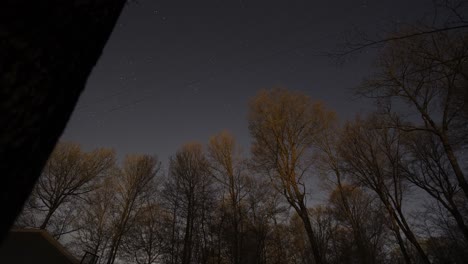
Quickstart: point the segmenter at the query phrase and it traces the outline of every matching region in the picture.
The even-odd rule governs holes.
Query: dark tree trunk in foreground
[[[2,180],[0,187],[0,205],[2,209],[0,221],[0,240],[4,237],[30,193],[46,161],[59,137],[62,133],[90,73],[96,63],[125,3],[125,0],[100,0],[62,1],[58,0],[42,1],[7,0],[2,2],[0,10],[0,123],[1,128],[0,137],[0,168]]]

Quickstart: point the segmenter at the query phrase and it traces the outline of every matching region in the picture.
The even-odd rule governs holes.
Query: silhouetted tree
[[[253,160],[257,168],[270,177],[276,189],[283,194],[287,201],[295,210],[303,221],[315,260],[316,264],[325,263],[325,260],[312,227],[308,208],[306,204],[306,191],[305,178],[310,177],[312,162],[311,155],[315,141],[326,124],[326,120],[333,118],[334,114],[324,108],[322,104],[312,102],[310,98],[303,94],[282,89],[278,89],[270,91],[262,91],[250,102],[249,129],[254,141],[252,147]]]
[[[114,202],[116,207],[110,220],[112,224],[112,236],[109,242],[109,246],[106,258],[106,264],[113,264],[119,252],[123,238],[128,232],[130,228],[140,216],[144,210],[148,197],[152,196],[156,190],[157,179],[160,168],[160,164],[155,157],[144,155],[130,155],[125,158],[124,163],[121,169],[117,170],[111,181],[107,184],[111,184],[115,194]]]
[[[360,190],[358,186],[354,186],[346,182],[347,173],[343,168],[343,161],[338,154],[338,152],[342,130],[338,125],[337,120],[330,118],[325,128],[321,133],[315,144],[319,151],[316,154],[317,163],[316,166],[321,172],[327,176],[326,180],[332,183],[331,185],[332,191],[329,202],[329,210],[334,216],[333,221],[336,221],[338,225],[334,231],[332,242],[334,248],[334,252],[330,259],[338,263],[351,263],[356,262],[363,263],[377,263],[380,256],[378,250],[381,245],[381,238],[383,234],[383,219],[382,215],[377,213],[380,208],[375,208],[371,198]]]
[[[113,218],[117,212],[118,208],[118,204],[110,201],[116,201],[116,193],[112,181],[114,180],[110,177],[107,177],[102,183],[101,187],[96,191],[89,194],[84,197],[84,201],[80,203],[78,209],[79,215],[73,223],[73,228],[78,231],[72,233],[71,239],[72,241],[67,245],[75,254],[77,256],[81,257],[84,251],[87,251],[97,255],[99,264],[105,263],[109,247],[110,242],[114,234]]]
[[[410,41],[414,38],[425,37],[431,37],[431,35],[436,35],[440,33],[449,33],[452,31],[462,30],[466,31],[468,28],[468,18],[466,15],[468,6],[465,0],[434,0],[433,5],[434,12],[432,16],[426,16],[409,25],[404,22],[402,27],[399,23],[395,22],[394,29],[381,30],[378,32],[385,32],[386,36],[378,35],[374,38],[367,36],[366,32],[358,32],[343,44],[344,47],[335,52],[330,53],[333,57],[337,57],[341,59],[347,56],[372,48],[381,47],[387,45],[397,45],[401,41]]]
[[[246,263],[270,263],[277,260],[271,252],[272,248],[269,247],[269,242],[275,240],[274,231],[282,221],[286,220],[285,215],[288,211],[284,204],[284,200],[282,195],[276,191],[270,183],[268,178],[262,177],[262,175],[253,176],[249,185],[248,194],[246,200],[248,209],[247,212],[247,217],[248,227],[246,236],[249,244],[245,245],[243,253],[245,255],[250,255],[250,261]]]
[[[426,192],[433,199],[443,207],[451,217],[455,220],[456,224],[463,235],[465,240],[468,244],[468,228],[467,223],[468,219],[468,215],[463,215],[466,208],[467,201],[460,188],[455,177],[451,166],[446,156],[441,142],[432,134],[424,132],[413,132],[407,136],[406,145],[410,156],[406,167],[406,178],[412,183]]]
[[[224,212],[228,218],[232,232],[229,232],[229,236],[232,238],[230,242],[231,246],[230,252],[231,258],[231,263],[236,264],[243,263],[242,257],[243,237],[243,217],[244,219],[242,204],[246,195],[246,186],[248,183],[246,172],[247,168],[245,159],[240,151],[240,147],[235,142],[233,136],[226,132],[222,132],[211,138],[208,145],[208,155],[212,174],[217,182],[221,187],[226,196],[220,198],[227,199],[220,204],[224,205]]]
[[[337,226],[332,241],[334,248],[332,255],[335,259],[335,263],[382,263],[384,259],[384,253],[383,248],[385,244],[386,228],[387,221],[383,212],[386,210],[374,201],[376,200],[357,186],[349,185],[342,185],[337,187],[330,195],[328,207]]]
[[[20,216],[18,224],[28,224],[23,222],[31,217],[35,218],[40,217],[39,222],[28,227],[37,227],[42,229],[46,229],[52,218],[57,215],[57,211],[66,207],[67,212],[57,219],[59,227],[58,230],[51,230],[54,235],[58,237],[65,232],[63,226],[66,222],[67,218],[72,215],[70,211],[75,209],[70,204],[76,203],[88,193],[96,189],[100,179],[107,174],[114,165],[114,152],[106,149],[97,149],[91,152],[83,152],[78,144],[68,143],[59,143],[54,150],[47,163],[41,175],[23,212],[26,215]]]
[[[162,256],[165,252],[166,246],[166,239],[169,234],[168,229],[166,224],[168,216],[154,199],[156,197],[151,197],[146,203],[138,217],[130,227],[128,232],[123,239],[122,246],[123,255],[127,261],[134,261],[139,264],[147,264],[160,263]]]
[[[468,196],[468,184],[457,151],[466,146],[466,139],[468,135],[468,121],[465,109],[467,102],[458,97],[459,91],[466,90],[468,77],[467,73],[468,65],[468,34],[461,32],[442,32],[428,36],[422,36],[400,41],[394,45],[389,45],[380,56],[377,63],[377,73],[366,81],[358,92],[363,95],[377,99],[381,106],[381,112],[386,113],[392,122],[388,124],[403,131],[409,132],[416,131],[424,131],[434,135],[441,144],[453,171],[456,179],[467,198]],[[401,119],[401,114],[398,119],[393,119],[396,109],[395,104],[403,103],[405,107],[403,111],[405,116],[413,114],[420,118],[416,123]]]
[[[208,205],[210,201],[209,198],[213,191],[209,164],[201,145],[197,143],[192,143],[183,146],[170,161],[170,172],[168,181],[165,187],[166,199],[170,199],[174,201],[171,196],[176,195],[177,205],[175,209],[173,218],[177,217],[183,226],[183,246],[181,254],[181,264],[187,264],[192,263],[193,259],[204,256],[197,255],[204,252],[194,250],[197,248],[202,251],[205,250],[206,241],[203,232],[205,231],[208,214],[211,210]],[[178,254],[181,252],[172,252]]]
[[[340,154],[345,163],[346,170],[354,179],[356,183],[370,189],[376,193],[386,210],[391,222],[390,228],[392,229],[398,241],[401,250],[407,263],[411,263],[410,254],[400,233],[400,230],[415,248],[419,256],[424,263],[430,263],[428,257],[409,224],[403,209],[404,196],[407,189],[404,176],[404,170],[402,170],[403,156],[403,148],[401,135],[397,129],[389,128],[385,121],[374,115],[365,120],[357,119],[352,123],[348,123],[343,132],[340,147]]]

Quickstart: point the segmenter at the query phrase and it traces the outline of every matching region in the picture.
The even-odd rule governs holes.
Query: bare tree
[[[391,222],[390,228],[392,228],[407,263],[411,263],[410,255],[406,246],[400,234],[400,230],[413,246],[424,263],[430,263],[428,257],[409,224],[403,209],[405,192],[407,188],[405,183],[404,172],[401,167],[403,163],[403,148],[399,131],[388,127],[383,120],[374,115],[365,120],[358,119],[351,123],[347,124],[342,135],[340,147],[340,154],[345,163],[346,171],[353,177],[355,182],[370,189],[376,193],[386,210]]]
[[[468,34],[460,32],[444,32],[405,40],[387,47],[379,58],[377,66],[378,71],[373,77],[367,80],[358,92],[365,96],[375,98],[380,103],[382,111],[390,117],[396,116],[391,112],[398,111],[397,105],[403,103],[405,110],[405,116],[412,117],[413,120],[402,120],[401,117],[393,119],[392,126],[406,132],[419,131],[425,131],[434,135],[441,144],[457,180],[466,197],[468,197],[468,185],[465,174],[463,171],[458,151],[466,146],[468,116],[465,110],[467,102],[459,97],[461,91],[466,91],[468,76]],[[415,123],[409,123],[416,118],[420,119]]]
[[[227,204],[227,208],[228,217],[232,227],[231,258],[231,263],[238,264],[243,263],[241,253],[243,245],[242,240],[243,227],[242,224],[243,213],[242,202],[246,195],[246,185],[249,183],[246,175],[246,161],[241,152],[240,147],[236,144],[232,135],[227,132],[222,132],[211,138],[208,145],[208,155],[213,175],[217,183],[221,185],[222,190],[226,193],[226,201],[221,204]]]
[[[377,34],[375,37],[370,37],[364,32],[355,32],[351,39],[347,39],[343,45],[345,47],[333,52],[330,55],[341,59],[347,56],[372,48],[378,48],[387,45],[397,45],[401,41],[410,41],[414,38],[427,37],[441,33],[449,33],[452,31],[458,31],[462,30],[466,32],[468,28],[468,17],[466,17],[468,6],[466,0],[435,0],[433,3],[433,15],[419,20],[411,25],[405,24],[403,28],[395,22],[395,29],[391,30],[380,30],[380,32],[385,32],[386,35]]]
[[[96,188],[99,181],[114,165],[114,152],[106,149],[97,149],[91,152],[83,152],[78,144],[68,143],[59,143],[54,150],[45,167],[24,210],[30,214],[39,215],[42,220],[35,227],[46,229],[52,218],[58,228],[57,230],[51,230],[57,237],[66,232],[64,226],[65,222],[69,222],[67,218],[73,214],[69,213],[75,209],[72,205],[67,207],[68,212],[57,219],[53,219],[59,209],[63,209],[72,203],[76,203],[79,199]]]
[[[180,263],[179,259],[182,251],[182,246],[181,239],[183,231],[183,225],[182,221],[184,217],[180,215],[182,210],[181,199],[182,194],[175,190],[175,183],[172,179],[171,175],[168,175],[168,179],[165,181],[164,186],[162,192],[162,203],[163,208],[168,212],[169,218],[165,225],[167,225],[170,232],[167,238],[167,245],[165,257],[165,263],[175,264]]]
[[[270,91],[262,91],[250,102],[249,129],[254,140],[252,148],[253,159],[256,167],[270,176],[273,184],[278,191],[283,194],[290,206],[294,208],[302,220],[307,233],[316,264],[325,263],[324,257],[321,253],[315,233],[312,227],[306,202],[306,187],[305,182],[310,173],[312,162],[311,155],[314,143],[326,124],[326,120],[334,117],[333,113],[325,109],[322,104],[312,102],[310,98],[303,94],[282,89],[278,89]]]
[[[346,182],[346,171],[342,169],[343,163],[338,153],[339,141],[341,130],[336,119],[331,119],[326,120],[327,124],[314,144],[319,150],[316,154],[317,163],[316,167],[326,176],[326,180],[332,183],[332,192],[329,202],[330,209],[339,225],[339,230],[335,230],[337,233],[333,239],[335,245],[345,242],[346,245],[341,245],[341,250],[347,252],[342,256],[348,260],[353,259],[361,263],[376,263],[379,257],[378,248],[382,234],[382,219],[377,212],[371,198],[359,189],[358,187]],[[339,257],[339,254],[335,253],[333,258]],[[343,259],[337,261],[345,261]]]
[[[139,264],[147,264],[160,263],[162,256],[165,252],[165,245],[166,241],[165,236],[169,234],[165,224],[168,216],[153,198],[151,200],[147,202],[139,216],[132,225],[128,233],[123,240],[123,247],[122,247],[127,260],[134,261]]]
[[[333,257],[338,257],[334,263],[348,262],[351,263],[382,263],[384,254],[383,249],[386,232],[386,220],[383,211],[386,210],[374,201],[376,200],[357,186],[342,184],[337,186],[330,196],[328,205],[330,212],[337,223],[337,229],[332,242],[339,248],[334,250]]]
[[[176,194],[178,203],[174,214],[180,219],[184,226],[183,237],[183,245],[181,263],[186,264],[192,263],[194,258],[204,258],[197,254],[204,252],[194,251],[197,248],[202,251],[205,249],[201,244],[206,245],[205,226],[209,210],[209,198],[213,191],[211,186],[212,184],[209,163],[203,151],[201,144],[195,143],[191,143],[183,146],[170,161],[170,173],[168,181],[165,188],[166,199],[175,200],[170,197]]]
[[[115,194],[114,202],[116,206],[111,219],[112,224],[112,236],[109,243],[109,247],[106,258],[106,264],[113,264],[119,252],[123,238],[127,233],[130,228],[143,211],[146,202],[149,196],[154,194],[156,186],[158,173],[160,169],[160,164],[155,157],[144,155],[128,155],[125,160],[122,169],[116,171],[116,173],[108,184],[111,184]]]
[[[72,249],[76,256],[81,257],[84,251],[89,252],[98,256],[98,263],[105,263],[108,251],[110,242],[114,234],[114,228],[112,224],[112,218],[116,214],[117,206],[114,202],[116,198],[116,193],[112,181],[114,180],[110,177],[106,177],[98,191],[90,193],[85,197],[84,202],[80,203],[79,216],[73,223],[73,227],[78,231],[72,234],[72,240],[69,244],[68,247]]]
[[[243,234],[243,245],[241,253],[243,263],[276,263],[282,258],[275,258],[279,252],[271,252],[275,249],[270,245],[275,239],[275,231],[280,223],[287,220],[286,215],[288,211],[284,204],[281,194],[275,191],[269,181],[261,175],[250,175],[249,182],[246,186],[247,190],[247,194],[242,203],[243,213],[243,223],[244,227]],[[229,236],[225,241],[230,241]]]
[[[445,153],[442,145],[435,135],[424,132],[410,134],[407,138],[405,146],[408,148],[410,155],[406,172],[407,179],[415,185],[423,190],[439,203],[453,218],[464,237],[468,244],[468,229],[466,216],[462,214],[467,202],[461,191],[456,179],[453,175],[453,171]]]

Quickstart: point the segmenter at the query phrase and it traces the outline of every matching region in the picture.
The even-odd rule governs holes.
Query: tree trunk
[[[194,216],[192,210],[193,210],[191,201],[190,203],[189,201],[188,207],[187,220],[185,230],[184,241],[184,245],[182,257],[182,264],[190,264],[191,259],[192,247],[192,236],[194,220]],[[193,198],[190,198],[190,202],[191,200]]]
[[[53,0],[47,1],[5,0],[0,9],[0,80],[0,119],[3,127],[0,133],[0,170],[2,174],[2,183],[0,187],[0,206],[2,210],[2,216],[0,220],[0,241],[4,237],[17,216],[30,193],[59,137],[63,131],[89,75],[101,54],[104,47],[126,1],[122,0],[97,0],[67,1]]]
[[[455,174],[458,182],[466,197],[468,198],[468,184],[466,180],[463,172],[460,166],[453,150],[446,135],[444,134],[439,134],[439,138],[440,138],[448,159]]]
[[[408,264],[412,264],[411,259],[407,251],[406,246],[402,237],[400,233],[400,228],[397,226],[395,226],[391,227],[397,229],[395,230],[394,230],[400,249],[400,250],[402,253],[406,263]],[[395,225],[394,221],[392,219],[392,225]]]
[[[347,215],[347,217],[351,224],[353,234],[355,239],[358,252],[358,257],[362,264],[369,264],[374,263],[375,258],[371,255],[367,246],[366,245],[365,239],[362,234],[361,226],[354,218],[351,212],[347,197],[344,196],[343,187],[341,181],[341,176],[339,172],[335,171],[337,179],[337,183],[340,194],[340,199],[343,205]]]
[[[401,210],[402,209],[398,209],[398,213],[400,216],[400,221],[398,221],[399,224],[406,237],[413,245],[418,253],[418,254],[423,262],[429,264],[431,263],[427,255],[424,251],[419,242],[412,231],[407,223],[405,218]]]
[[[315,264],[325,264],[326,262],[324,259],[323,253],[320,249],[317,243],[314,232],[312,228],[311,222],[309,216],[308,211],[305,205],[304,205],[301,201],[300,206],[301,211],[299,212],[298,212],[303,222],[311,247],[313,255],[315,262]]]
[[[453,201],[450,201],[452,207],[451,209],[447,208],[447,209],[452,215],[457,223],[458,226],[461,230],[463,234],[465,240],[468,244],[468,228],[465,223],[464,219],[460,212],[457,208]]]
[[[56,209],[49,209],[49,210],[42,224],[40,225],[40,229],[46,229],[47,226],[49,221],[53,214]]]

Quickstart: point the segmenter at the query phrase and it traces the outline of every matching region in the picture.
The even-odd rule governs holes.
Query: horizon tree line
[[[16,222],[17,226],[46,229],[59,239],[67,237],[69,248],[79,256],[84,249],[99,255],[98,263],[219,263],[310,263],[321,264],[344,263],[464,263],[468,257],[468,193],[466,153],[468,138],[468,35],[463,31],[442,31],[403,39],[386,45],[376,63],[375,72],[355,92],[376,102],[375,112],[341,123],[331,109],[302,93],[283,89],[262,90],[250,101],[248,121],[252,141],[250,159],[228,131],[213,136],[206,145],[197,142],[184,144],[170,159],[168,172],[164,176],[157,158],[146,155],[128,155],[121,165],[116,164],[114,151],[106,149],[85,152],[76,144],[63,142],[57,145],[21,215]],[[319,192],[327,192],[328,199],[323,200]]]

